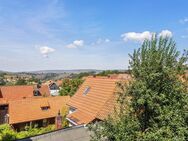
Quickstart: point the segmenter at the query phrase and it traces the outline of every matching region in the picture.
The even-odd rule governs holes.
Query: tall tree
[[[60,92],[59,90],[59,95],[64,96],[68,96],[66,95],[73,96],[79,87],[83,82],[83,80],[81,79],[64,79],[62,84],[61,87]]]
[[[120,112],[115,111],[115,116],[112,116],[103,122],[92,127],[94,133],[93,140],[100,140],[107,139],[110,141],[130,141],[134,140],[141,141],[184,141],[188,140],[188,93],[186,84],[181,80],[181,76],[185,73],[186,65],[188,58],[188,53],[186,50],[180,57],[180,53],[176,49],[176,43],[172,39],[167,37],[163,38],[163,37],[158,38],[155,34],[151,40],[144,41],[140,49],[134,51],[133,55],[130,55],[130,68],[133,79],[131,83],[127,86],[123,84],[118,83],[120,90],[118,94],[118,100]]]
[[[27,85],[27,83],[25,79],[20,79],[22,78],[18,79],[16,83],[14,84],[17,85]]]

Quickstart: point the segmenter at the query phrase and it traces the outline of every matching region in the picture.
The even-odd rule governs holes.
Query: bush
[[[50,125],[46,127],[38,128],[32,128],[30,127],[26,128],[26,130],[25,131],[17,132],[13,130],[10,126],[11,125],[6,124],[2,124],[4,125],[0,125],[0,141],[10,141],[14,140],[28,137],[37,135],[41,134],[55,130],[55,126],[54,125]]]

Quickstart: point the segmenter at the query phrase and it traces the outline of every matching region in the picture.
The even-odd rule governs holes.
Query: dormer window
[[[70,107],[69,108],[69,114],[70,114],[76,111],[76,108]]]
[[[87,86],[84,91],[83,94],[83,95],[87,95],[90,90],[90,88],[91,87]]]
[[[43,111],[47,111],[50,107],[48,106],[44,106],[46,107],[41,107],[42,112]]]
[[[34,96],[41,96],[41,94],[39,90],[34,90],[33,93]]]

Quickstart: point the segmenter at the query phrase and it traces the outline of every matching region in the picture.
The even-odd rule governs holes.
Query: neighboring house
[[[62,111],[62,108],[67,108],[67,107],[66,103],[69,101],[70,97],[68,96],[58,96],[56,97],[42,97],[25,99],[12,101],[9,101],[9,111],[8,113],[9,117],[9,121],[8,123],[15,129],[20,130],[24,129],[25,126],[36,125],[39,127],[47,126],[49,124],[54,124],[55,122],[55,118],[58,114],[59,111]]]
[[[108,77],[88,77],[84,82],[76,93],[70,100],[68,103],[69,109],[69,113],[67,117],[68,122],[69,120],[70,126],[74,125],[87,124],[94,121],[103,120],[110,114],[113,112],[115,103],[116,103],[115,92],[117,90],[116,83],[120,81],[126,81],[128,80],[116,79]]]
[[[59,95],[59,89],[58,85],[54,82],[53,82],[49,84],[50,93],[52,96],[56,96]]]
[[[9,103],[12,101],[22,100],[41,97],[49,97],[50,95],[49,89],[47,85],[43,85],[39,87],[31,85],[26,85],[22,86],[1,86],[0,89],[0,124],[6,123],[7,121],[7,116],[9,109],[10,111]]]
[[[50,96],[50,94],[49,89],[47,85],[43,85],[39,87],[32,85],[23,85],[19,86],[1,86],[0,89],[0,99],[2,98],[4,100],[8,100],[8,101],[12,100],[16,100],[28,98],[32,98],[34,96]]]
[[[61,88],[63,81],[64,80],[57,80],[56,83],[59,88]]]

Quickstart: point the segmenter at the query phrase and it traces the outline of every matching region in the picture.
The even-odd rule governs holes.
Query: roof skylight
[[[83,95],[87,95],[88,91],[89,93],[90,88],[91,87],[87,86],[84,91],[83,94]]]

